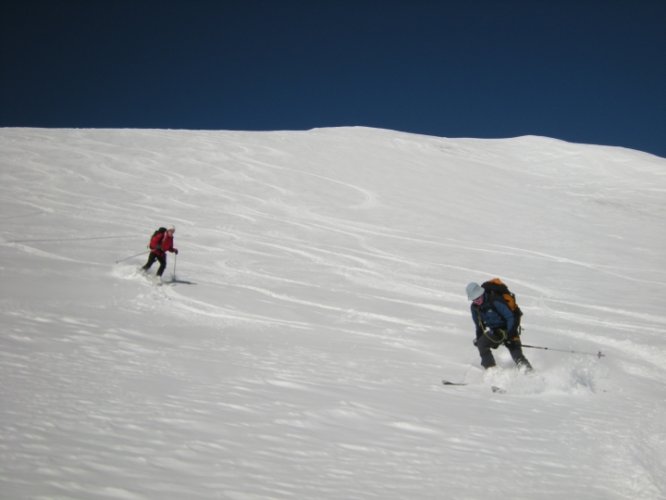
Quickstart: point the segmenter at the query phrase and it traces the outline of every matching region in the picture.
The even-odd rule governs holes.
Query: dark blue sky
[[[439,136],[492,138],[534,134],[577,142],[623,146],[666,156],[666,1],[662,0],[325,0],[158,0],[7,0],[0,10],[0,126],[51,127],[220,129],[231,130],[279,130],[350,125],[364,125]]]

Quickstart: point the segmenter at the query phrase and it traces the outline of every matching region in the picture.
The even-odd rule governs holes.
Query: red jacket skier
[[[173,244],[173,236],[175,232],[175,228],[172,226],[168,229],[161,227],[152,236],[148,247],[151,251],[147,263],[141,268],[145,271],[148,271],[156,259],[160,264],[157,272],[157,276],[162,276],[162,275],[166,267],[166,252],[172,252],[178,255],[178,251]]]

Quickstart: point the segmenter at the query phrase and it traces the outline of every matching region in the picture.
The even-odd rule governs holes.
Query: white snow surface
[[[666,499],[666,307],[666,160],[636,151],[532,137],[497,140],[448,139],[357,127],[291,132],[0,129],[0,497],[4,499],[336,499]],[[465,285],[500,276],[516,294],[524,313],[523,343],[567,351],[524,349],[536,372],[517,374],[505,348],[494,351],[500,368],[485,374],[479,366]],[[173,224],[179,256],[169,255],[164,285],[139,272],[152,230]],[[442,378],[469,383],[460,387],[442,385]],[[507,393],[492,393],[493,384]]]

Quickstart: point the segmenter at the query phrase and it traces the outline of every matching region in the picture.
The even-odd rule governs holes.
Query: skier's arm
[[[480,324],[478,315],[479,315],[477,308],[472,304],[470,308],[473,321],[475,325],[475,338],[478,339],[483,333],[481,324]]]

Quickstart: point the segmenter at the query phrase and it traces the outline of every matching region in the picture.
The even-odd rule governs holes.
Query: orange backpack
[[[500,298],[514,314],[514,315],[518,321],[522,315],[522,312],[516,302],[515,296],[499,278],[495,278],[483,283],[482,286],[489,295],[491,302]]]

